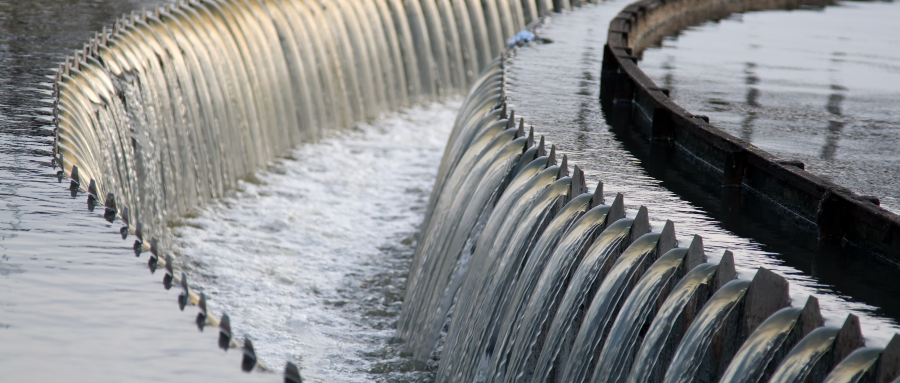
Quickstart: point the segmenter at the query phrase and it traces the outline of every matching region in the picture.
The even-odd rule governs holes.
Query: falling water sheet
[[[792,304],[802,305],[810,294],[818,296],[827,325],[841,325],[849,312],[859,316],[863,331],[871,345],[884,345],[897,330],[896,321],[882,308],[861,300],[861,296],[843,291],[857,291],[859,284],[832,285],[849,276],[860,275],[861,279],[879,273],[880,269],[862,268],[863,263],[831,263],[830,257],[802,258],[798,256],[803,248],[795,244],[784,244],[793,238],[790,231],[780,231],[773,237],[753,238],[742,234],[764,235],[749,223],[738,225],[727,219],[717,218],[709,201],[690,199],[697,191],[681,187],[671,179],[659,180],[652,163],[633,150],[634,145],[623,141],[623,134],[607,123],[599,102],[599,71],[608,23],[621,9],[620,1],[586,5],[576,12],[553,15],[537,33],[555,42],[521,47],[507,63],[507,95],[511,109],[534,125],[536,134],[542,134],[574,163],[584,169],[588,185],[602,180],[606,197],[623,192],[626,205],[630,210],[642,205],[648,207],[651,224],[659,226],[663,220],[673,220],[679,239],[701,234],[710,263],[717,263],[725,249],[733,251],[738,274],[741,279],[751,279],[758,267],[766,267],[789,279]],[[878,297],[875,293],[864,296],[871,301]],[[882,302],[890,300],[883,295]]]

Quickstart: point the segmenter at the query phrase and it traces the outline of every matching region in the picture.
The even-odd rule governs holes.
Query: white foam
[[[261,360],[274,369],[282,369],[286,360],[298,363],[305,381],[369,381],[379,377],[360,372],[383,371],[406,374],[415,364],[400,357],[389,341],[393,334],[414,239],[460,101],[408,109],[297,148],[272,163],[268,170],[257,173],[255,182],[241,182],[237,190],[197,212],[173,229],[173,251],[187,270],[192,287],[205,292],[215,313],[228,312],[236,338],[250,337]]]

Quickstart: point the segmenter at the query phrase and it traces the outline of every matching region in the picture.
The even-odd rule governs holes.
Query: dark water
[[[738,14],[724,20],[705,23],[663,40],[660,47],[644,51],[640,67],[660,86],[670,88],[672,98],[692,113],[708,115],[714,125],[777,156],[804,162],[808,171],[862,194],[880,197],[883,208],[900,213],[900,22],[900,2],[840,2],[823,8]]]
[[[849,312],[861,315],[865,334],[877,343],[884,341],[897,330],[896,318],[900,318],[900,309],[897,305],[896,274],[875,263],[862,259],[848,259],[816,246],[815,240],[778,217],[760,217],[754,214],[753,200],[723,189],[707,190],[696,174],[682,171],[670,164],[665,156],[647,156],[651,150],[666,149],[651,146],[648,141],[631,135],[629,130],[609,125],[598,99],[600,63],[608,22],[624,4],[607,2],[564,15],[554,16],[540,33],[554,40],[552,44],[536,45],[519,49],[510,64],[508,94],[518,116],[533,124],[537,133],[545,134],[574,163],[583,169],[591,186],[602,180],[608,201],[617,193],[624,193],[626,206],[633,211],[644,204],[658,232],[666,219],[673,221],[679,240],[689,240],[694,233],[702,236],[707,254],[712,261],[717,261],[724,250],[733,250],[739,276],[743,279],[752,276],[758,267],[765,267],[785,276],[790,282],[792,301],[801,306],[810,293],[819,296],[824,315],[830,323],[840,324]]]

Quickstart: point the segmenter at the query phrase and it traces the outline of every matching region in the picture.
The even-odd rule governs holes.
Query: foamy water
[[[316,143],[305,144],[273,162],[267,171],[259,172],[252,182],[243,182],[225,198],[197,211],[172,230],[175,237],[173,251],[191,276],[191,286],[206,293],[213,311],[230,315],[235,336],[252,338],[259,358],[266,364],[280,369],[289,360],[299,365],[305,381],[365,381],[402,378],[417,380],[427,378],[428,366],[415,364],[399,356],[399,345],[389,344],[400,309],[408,263],[414,249],[416,234],[459,102],[453,101],[406,110],[334,135]]]

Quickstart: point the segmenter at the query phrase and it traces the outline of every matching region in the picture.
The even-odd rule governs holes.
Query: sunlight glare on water
[[[299,365],[305,381],[369,381],[396,377],[380,373],[407,374],[405,378],[424,379],[428,372],[405,372],[424,368],[401,358],[389,343],[400,308],[409,259],[415,247],[414,239],[459,102],[453,101],[409,109],[331,136],[317,143],[305,144],[273,162],[267,171],[258,172],[253,182],[242,181],[236,191],[190,215],[174,230],[174,251],[192,277],[191,286],[206,293],[213,311],[230,315],[236,338],[251,337],[261,361],[276,368],[291,360]]]

